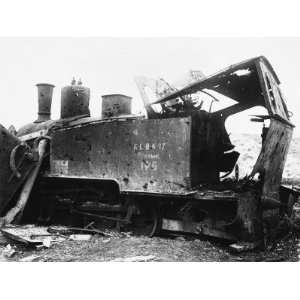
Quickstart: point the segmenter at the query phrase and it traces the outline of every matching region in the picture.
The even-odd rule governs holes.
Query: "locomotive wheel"
[[[139,213],[138,214],[134,214],[131,218],[131,224],[127,225],[125,229],[125,230],[130,231],[135,235],[140,236],[145,236],[152,237],[156,235],[160,232],[161,228],[161,218],[158,209],[155,207],[147,207],[139,205],[138,208],[139,209]]]

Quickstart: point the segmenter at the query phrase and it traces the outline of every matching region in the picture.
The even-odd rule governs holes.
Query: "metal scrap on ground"
[[[34,246],[41,245],[45,243],[46,243],[47,246],[48,243],[59,242],[63,241],[67,238],[60,235],[55,234],[51,234],[47,231],[48,227],[39,227],[32,225],[26,225],[24,226],[13,226],[1,228],[1,231],[5,237],[12,240],[16,242],[25,243],[23,244]]]
[[[99,234],[98,230],[89,230],[82,228],[75,228],[62,226],[52,227],[40,227],[32,225],[16,226],[11,225],[0,229],[2,234],[8,239],[25,244],[29,246],[34,246],[38,247],[43,246],[49,248],[53,244],[62,242],[66,240],[83,241],[87,241],[91,239],[92,235],[91,233],[95,234]],[[74,232],[85,232],[88,231],[88,234],[84,233],[78,234],[74,234]]]

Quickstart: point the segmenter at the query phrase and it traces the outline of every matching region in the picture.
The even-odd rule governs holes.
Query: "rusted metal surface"
[[[180,192],[189,188],[190,182],[191,132],[191,118],[182,118],[180,119],[154,120],[132,120],[94,124],[56,131],[53,136],[51,147],[51,175],[87,178],[110,179],[117,181],[121,191],[176,192]]]
[[[83,115],[90,115],[89,106],[90,93],[90,89],[81,85],[71,85],[69,86],[65,86],[61,91],[61,118],[68,118]]]
[[[263,142],[262,150],[254,167],[251,175],[253,176],[258,173],[259,173],[263,185],[262,190],[261,202],[263,206],[270,208],[271,202],[274,203],[274,209],[278,208],[275,204],[280,202],[280,186],[284,167],[289,147],[292,137],[293,128],[291,126],[274,119],[275,120],[271,120],[270,126],[264,144]]]
[[[249,240],[261,238],[262,228],[261,216],[260,203],[260,199],[256,192],[247,190],[240,193],[239,194],[238,200],[237,213],[236,217],[229,230],[233,231],[235,236],[236,236],[241,240]]]
[[[102,117],[103,119],[107,118],[116,117],[124,115],[130,115],[131,113],[131,106],[132,98],[125,95],[117,94],[114,94],[110,95],[106,95],[102,96]]]
[[[0,167],[1,165],[0,174],[0,215],[2,214],[6,207],[9,202],[15,194],[22,184],[36,163],[32,160],[28,159],[27,155],[31,151],[25,147],[18,147],[22,142],[16,137],[8,132],[4,127],[0,125]],[[17,171],[20,176],[15,176],[10,165],[12,149],[16,149],[14,157],[14,161]]]
[[[38,118],[35,122],[35,123],[39,123],[44,122],[50,120],[51,112],[51,108],[53,91],[54,85],[43,83],[41,83],[36,85],[38,89]]]

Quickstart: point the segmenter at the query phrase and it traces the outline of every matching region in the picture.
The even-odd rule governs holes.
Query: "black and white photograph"
[[[168,290],[183,298],[192,298],[190,286],[194,288],[206,277],[211,290],[230,289],[223,279],[235,282],[233,274],[249,288],[256,285],[271,290],[280,284],[290,269],[276,269],[280,266],[294,268],[300,260],[300,106],[299,101],[300,33],[286,36],[278,29],[268,34],[270,14],[263,22],[264,10],[255,9],[255,4],[240,9],[249,13],[249,17],[231,10],[234,18],[221,18],[222,10],[196,21],[197,9],[180,21],[180,5],[165,12],[156,3],[132,6],[125,3],[110,9],[111,15],[91,7],[85,15],[86,4],[75,1],[66,6],[43,8],[33,9],[23,27],[33,29],[34,33],[19,34],[22,12],[28,9],[23,3],[16,15],[17,22],[11,34],[0,34],[0,84],[1,88],[0,129],[0,265],[13,287],[33,274],[46,283],[47,288],[58,293],[50,278],[57,278],[61,288],[64,284],[78,288],[83,280],[93,287],[106,285],[102,280],[109,281],[111,290],[100,297],[112,299],[114,289],[122,293],[115,299],[125,299],[139,287],[139,299],[168,298]],[[276,281],[263,281],[269,275],[262,275],[270,267]],[[153,295],[156,286],[164,289],[165,294]],[[181,293],[184,281],[189,283],[184,287],[190,294]],[[193,30],[199,25],[206,34]],[[255,20],[261,20],[263,25],[254,26]],[[242,270],[257,282],[243,276]],[[182,25],[187,17],[187,31]],[[41,288],[41,284],[32,282],[34,287]],[[79,297],[92,297],[84,292]],[[186,13],[188,3],[182,3]],[[50,277],[43,277],[41,273],[49,273]],[[242,31],[246,22],[249,30]],[[131,34],[133,28],[141,31]]]
[[[1,251],[3,260],[26,261],[292,261],[298,261],[298,246],[297,233],[300,228],[300,207],[298,202],[300,175],[300,142],[297,124],[295,71],[285,65],[293,60],[293,66],[299,66],[300,39],[260,38],[248,39],[160,38],[13,38],[0,40],[2,52],[6,52],[1,61],[2,96],[8,100],[1,114],[1,171],[0,175]]]

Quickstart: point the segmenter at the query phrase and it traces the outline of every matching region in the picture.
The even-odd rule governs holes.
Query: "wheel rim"
[[[129,227],[130,231],[131,231],[135,234],[133,235],[143,236],[147,236],[152,237],[158,234],[160,230],[161,226],[161,219],[158,212],[157,208],[141,207],[140,209],[140,213],[141,214],[132,216],[131,223]]]

